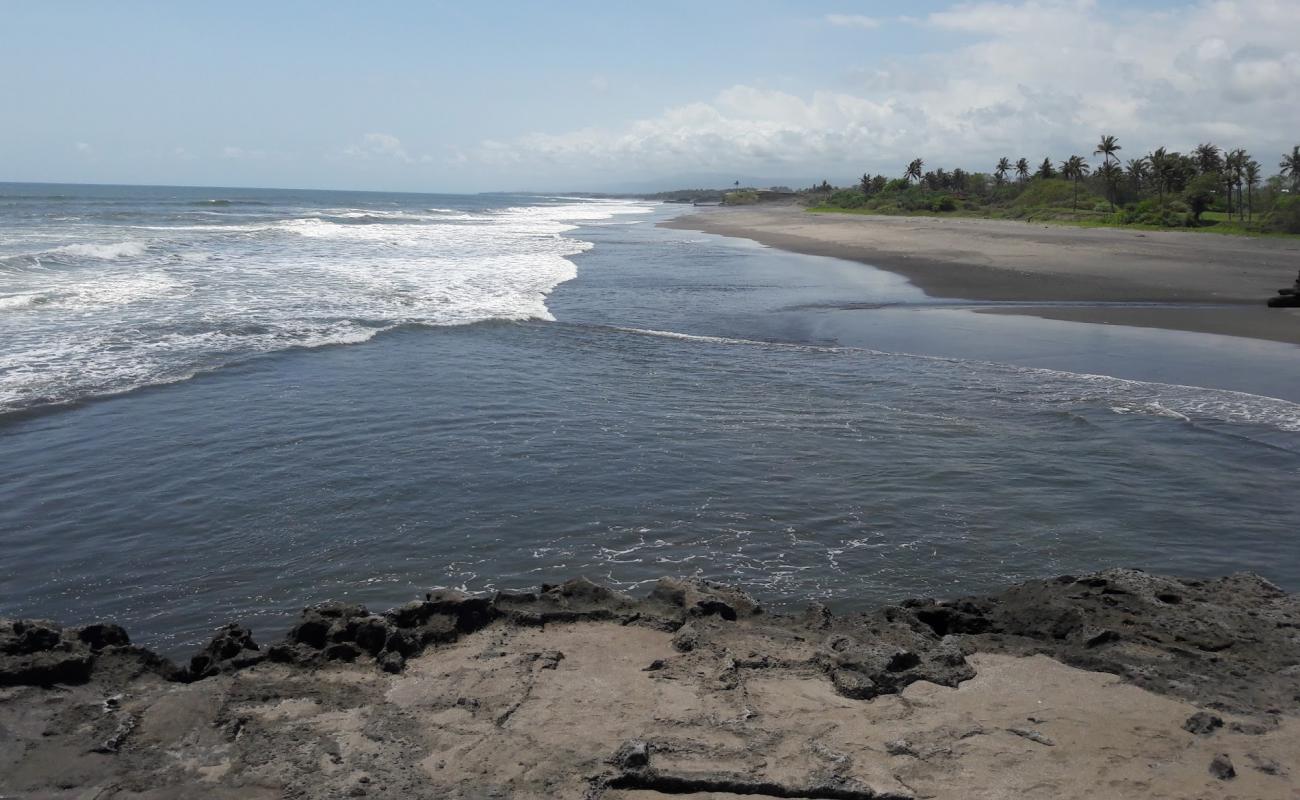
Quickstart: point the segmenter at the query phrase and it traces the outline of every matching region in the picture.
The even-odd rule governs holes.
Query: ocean
[[[911,596],[955,596],[1027,578],[1125,565],[1192,576],[1253,569],[1291,590],[1300,590],[1300,347],[1242,339],[983,314],[968,304],[930,298],[900,277],[861,264],[776,251],[753,243],[655,226],[692,209],[636,201],[505,195],[465,196],[235,189],[0,184],[0,615],[122,622],[138,641],[177,655],[197,646],[217,624],[240,619],[269,640],[303,604],[335,597],[387,608],[435,585],[477,591],[534,586],[582,575],[632,590],[664,574],[697,575],[738,584],[777,607],[815,600],[846,610]]]

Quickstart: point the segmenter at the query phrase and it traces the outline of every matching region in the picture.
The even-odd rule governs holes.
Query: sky
[[[433,191],[619,191],[730,183],[848,183],[865,172],[900,176],[907,161],[920,156],[928,165],[990,172],[997,158],[1090,156],[1101,133],[1118,136],[1126,158],[1163,146],[1184,151],[1203,141],[1250,150],[1269,170],[1300,140],[1300,0],[908,2],[814,2],[795,0],[452,2],[97,2],[0,0],[0,180]]]

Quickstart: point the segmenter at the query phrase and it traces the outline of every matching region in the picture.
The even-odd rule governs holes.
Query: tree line
[[[1248,230],[1262,216],[1263,229],[1300,232],[1300,145],[1280,157],[1277,174],[1266,178],[1263,165],[1244,149],[1222,148],[1213,143],[1198,144],[1190,153],[1180,153],[1161,147],[1126,161],[1121,160],[1122,145],[1114,135],[1102,135],[1091,154],[1102,162],[1095,165],[1078,153],[1055,162],[1048,156],[1035,166],[1027,158],[1000,157],[988,173],[942,168],[927,169],[923,158],[912,158],[898,178],[864,173],[855,190],[835,190],[826,182],[808,191],[831,195],[831,206],[892,212],[909,211],[995,210],[999,207],[1026,209],[1068,205],[1070,210],[1109,223],[1136,223],[1169,226],[1197,226],[1230,221]],[[1202,216],[1213,209],[1223,218],[1206,224]]]

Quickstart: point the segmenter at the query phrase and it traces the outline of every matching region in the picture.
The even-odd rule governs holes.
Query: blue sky
[[[1115,133],[1131,156],[1162,144],[1181,150],[1202,141],[1249,148],[1270,168],[1300,134],[1300,3],[1250,0],[1187,3],[1038,0],[966,3],[663,2],[481,3],[379,2],[373,4],[49,2],[6,2],[0,38],[0,109],[0,180],[29,180],[469,191],[504,189],[601,189],[728,177],[844,181],[865,171],[897,173],[907,159],[985,170],[996,157],[1089,155],[1100,132]]]

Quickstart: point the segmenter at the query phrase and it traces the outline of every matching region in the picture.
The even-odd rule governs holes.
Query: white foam
[[[54,248],[49,253],[61,253],[76,256],[107,260],[136,257],[143,255],[149,243],[143,241],[129,240],[128,241],[98,244],[94,243],[77,243]]]
[[[649,211],[643,203],[574,203],[470,213],[451,210],[428,212],[342,208],[316,210],[291,219],[246,225],[142,225],[156,235],[147,241],[71,242],[41,251],[93,262],[64,266],[49,273],[13,272],[0,276],[1,309],[23,309],[23,314],[0,315],[0,411],[27,405],[116,392],[148,384],[182,379],[196,371],[262,352],[365,341],[382,330],[405,324],[458,325],[490,320],[553,319],[545,300],[555,287],[577,275],[571,257],[593,245],[567,235],[581,222]]]
[[[812,352],[840,352],[847,355],[880,356],[950,365],[977,376],[980,385],[1002,381],[1024,392],[1018,399],[1029,407],[1072,408],[1100,405],[1117,414],[1134,414],[1165,418],[1181,422],[1213,421],[1264,426],[1287,432],[1300,432],[1300,404],[1277,398],[1230,390],[1124,379],[1117,377],[949,358],[884,352],[867,349],[771,342],[627,327],[610,326],[612,330],[631,334],[706,344],[806,350]],[[968,422],[963,417],[939,415],[945,421],[962,424]]]
[[[0,310],[18,309],[33,306],[39,303],[45,295],[33,291],[32,293],[27,293],[8,295],[0,295]]]

